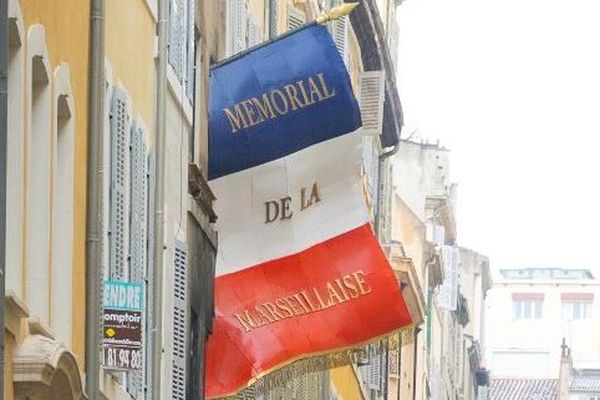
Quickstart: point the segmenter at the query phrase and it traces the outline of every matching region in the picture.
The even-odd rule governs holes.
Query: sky
[[[405,0],[399,8],[400,41],[397,79],[405,117],[404,137],[414,132],[413,139],[437,141],[451,150],[450,163],[451,179],[458,184],[457,224],[459,244],[489,256],[492,268],[544,267],[591,268],[600,279],[600,263],[597,256],[600,250],[600,25],[600,0]]]

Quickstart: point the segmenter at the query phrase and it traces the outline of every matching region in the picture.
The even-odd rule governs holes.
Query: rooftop
[[[542,279],[561,279],[563,280],[568,279],[579,280],[584,279],[593,280],[594,277],[590,270],[586,269],[549,268],[521,268],[517,269],[501,269],[500,272],[503,278],[510,279],[521,279],[525,280]]]
[[[600,394],[600,370],[577,370],[576,374],[572,378],[569,387],[570,391],[577,392],[595,392]]]
[[[558,379],[524,379],[502,378],[492,380],[489,395],[489,400],[558,400]]]

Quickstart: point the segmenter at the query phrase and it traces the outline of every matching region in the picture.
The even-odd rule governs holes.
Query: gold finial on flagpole
[[[330,21],[335,20],[348,15],[353,9],[359,5],[358,1],[351,3],[346,3],[332,8],[325,12],[321,15],[316,18],[315,22],[319,24],[323,24]]]

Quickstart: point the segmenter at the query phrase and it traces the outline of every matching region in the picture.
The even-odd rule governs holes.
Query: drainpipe
[[[152,395],[151,399],[156,400],[161,399],[162,335],[162,303],[163,281],[164,227],[164,199],[165,163],[166,110],[167,80],[167,60],[168,22],[169,8],[168,0],[158,0],[158,56],[157,79],[157,114],[155,136],[155,182],[154,205],[154,221],[153,232],[154,236],[153,251],[153,270],[152,295],[153,313],[152,318],[153,322],[152,333],[152,365],[151,375]]]
[[[104,0],[92,0],[91,4],[90,29],[90,38],[89,113],[87,179],[86,249],[86,320],[85,353],[86,389],[87,396],[91,400],[100,400],[99,380],[101,371],[99,358],[102,329],[101,315],[102,311],[101,297],[102,277],[102,225],[101,221],[102,213],[102,183],[103,177],[102,154],[102,139],[104,128]]]
[[[417,372],[417,367],[418,345],[418,335],[421,330],[419,327],[415,327],[414,332],[414,336],[413,343],[414,341],[413,355],[413,400],[416,400],[416,394]]]
[[[6,188],[7,138],[7,104],[8,43],[8,1],[1,1],[0,4],[0,393],[4,393],[4,358],[5,294],[6,231],[6,196],[7,192]]]

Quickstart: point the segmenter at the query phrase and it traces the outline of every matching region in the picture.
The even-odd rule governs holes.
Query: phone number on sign
[[[124,370],[132,371],[133,370],[141,370],[143,361],[141,349],[135,349],[123,347],[111,347],[105,346],[103,350],[103,366],[105,369]]]

